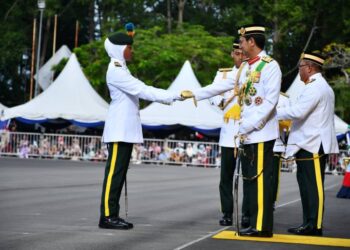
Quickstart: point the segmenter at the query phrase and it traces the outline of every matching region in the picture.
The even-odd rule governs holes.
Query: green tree
[[[175,78],[184,62],[189,59],[199,81],[203,86],[211,83],[215,75],[216,70],[220,67],[229,67],[233,65],[232,60],[229,54],[232,44],[232,37],[214,37],[204,30],[202,26],[184,24],[183,29],[180,33],[173,33],[169,34],[160,27],[156,27],[146,30],[139,30],[138,28],[134,41],[134,58],[132,63],[128,66],[134,76],[153,86],[166,89]],[[105,52],[101,40],[82,46],[75,51],[87,77],[101,94],[106,98],[108,94],[105,89],[105,74],[109,60]]]
[[[325,64],[325,69],[327,78],[334,91],[335,95],[335,111],[337,114],[339,116],[349,124],[350,124],[350,112],[349,114],[350,106],[350,82],[349,78],[350,72],[350,48],[344,44],[332,43],[324,47],[322,51],[323,54],[328,57]]]

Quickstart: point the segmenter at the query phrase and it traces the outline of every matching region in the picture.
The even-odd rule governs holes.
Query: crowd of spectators
[[[42,134],[40,135],[34,136],[21,133],[11,133],[7,130],[2,130],[0,138],[0,151],[2,154],[15,155],[21,158],[27,158],[31,157],[40,158],[66,159],[77,160],[91,160],[104,161],[107,157],[108,152],[106,146],[100,142],[98,138],[91,138],[85,137],[79,138],[59,136],[46,136]]]
[[[108,150],[106,145],[101,142],[101,137],[97,136],[70,136],[64,135],[20,133],[14,131],[14,129],[5,129],[0,131],[0,155],[10,155],[22,158],[41,158],[64,159],[77,160],[100,161],[105,161],[108,156]],[[145,139],[144,144],[135,144],[133,149],[131,161],[136,164],[145,163],[151,163],[190,166],[219,167],[221,155],[219,146],[215,143],[188,141],[150,139]],[[344,157],[348,157],[350,150],[344,150],[338,155],[333,155],[328,158],[327,172],[342,173],[345,169],[343,162]]]
[[[106,145],[101,142],[100,137],[77,137],[59,135],[31,134],[11,132],[3,129],[0,133],[0,154],[13,155],[22,158],[45,158],[60,159],[83,160],[103,161],[107,159],[108,155],[108,150]],[[208,144],[200,142],[178,142],[162,140],[145,140],[144,144],[135,144],[132,155],[132,162],[137,164],[142,163],[148,163],[157,162],[165,164],[179,164],[205,166],[220,166],[220,154],[218,144]]]
[[[177,142],[161,141],[159,142],[153,142],[141,144],[135,144],[133,152],[132,159],[136,164],[144,162],[155,162],[171,164],[193,165],[200,166],[220,166],[220,154],[218,145],[212,144],[207,144],[199,142]]]

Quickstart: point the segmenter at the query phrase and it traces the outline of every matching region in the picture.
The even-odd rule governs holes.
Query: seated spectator
[[[29,158],[28,154],[30,149],[29,146],[29,141],[28,141],[26,136],[25,135],[21,141],[20,140],[19,156],[21,158]]]
[[[158,156],[158,160],[164,163],[164,162],[168,161],[169,155],[168,150],[165,148],[164,147]]]
[[[186,149],[186,159],[185,161],[190,163],[192,162],[193,154],[194,156],[194,151],[191,143],[188,143]]]

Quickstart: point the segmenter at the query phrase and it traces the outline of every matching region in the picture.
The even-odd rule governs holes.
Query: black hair
[[[265,40],[266,40],[264,35],[262,34],[248,34],[244,36],[246,40],[248,40],[252,38],[253,38],[256,44],[259,48],[263,50],[265,46]]]

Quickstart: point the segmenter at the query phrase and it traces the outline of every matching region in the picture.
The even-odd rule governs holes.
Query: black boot
[[[239,232],[240,237],[241,236],[258,237],[273,237],[273,233],[270,231],[259,231],[256,229],[251,227],[247,227],[249,228],[243,229]]]
[[[232,224],[232,214],[224,214],[224,215],[220,221],[219,222],[220,225],[223,226],[231,226]]]
[[[129,223],[122,219],[118,217],[112,216],[108,217],[102,216],[100,217],[99,226],[100,228],[109,229],[127,230],[133,228],[133,224],[131,223]]]
[[[314,226],[311,224],[309,223],[303,226],[300,226],[300,227],[293,230],[288,229],[290,230],[287,231],[298,235],[321,236],[323,235],[322,229],[318,229]]]
[[[244,228],[248,228],[250,225],[250,220],[249,216],[242,215],[241,222],[241,227]]]
[[[290,233],[294,233],[301,228],[306,227],[304,226],[308,223],[304,223],[300,225],[300,226],[288,228],[288,230],[286,230]]]

